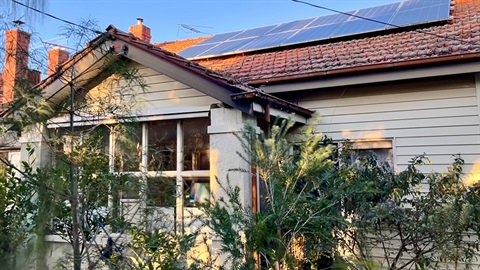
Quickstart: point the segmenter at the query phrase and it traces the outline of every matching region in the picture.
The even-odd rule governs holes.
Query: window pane
[[[136,176],[128,174],[120,174],[119,173],[118,178],[114,184],[114,186],[116,189],[121,191],[121,198],[124,199],[140,199],[141,197],[142,192],[146,190],[144,181],[143,181],[141,177]]]
[[[142,137],[141,124],[130,124],[126,125],[120,125],[115,128],[115,137],[114,154],[115,158],[114,163],[115,171],[124,172],[129,172],[140,171],[142,144]]]
[[[208,118],[198,118],[196,119],[187,119],[183,121],[184,143],[184,157],[183,164],[184,170],[210,170],[209,157],[209,136],[207,132],[207,128],[210,122]]]
[[[197,204],[208,202],[210,199],[210,191],[209,178],[184,178],[184,203],[186,207],[194,207],[199,205]]]
[[[72,149],[72,142],[75,150],[76,147],[87,148],[92,151],[98,151],[108,157],[109,153],[109,127],[102,125],[100,126],[87,126],[75,127],[73,135],[68,128],[59,128],[50,130],[50,137],[54,152],[53,153],[53,159],[56,160],[58,154],[62,155],[71,153]]]
[[[172,171],[176,170],[177,127],[177,121],[159,121],[148,123],[148,171]]]
[[[370,157],[375,158],[375,159],[377,166],[388,166],[393,169],[393,153],[392,149],[384,148],[386,149],[355,149],[354,151],[354,155],[351,156],[351,163],[353,164],[357,159],[362,158],[366,158]]]
[[[88,134],[88,136],[86,140],[93,143],[97,145],[98,149],[102,151],[102,153],[108,155],[109,151],[109,135],[110,131],[108,127],[101,125],[103,126],[99,126],[92,130],[87,130],[83,131],[84,134]]]
[[[156,177],[147,178],[147,206],[164,207],[171,207],[175,206],[176,200],[176,178]]]

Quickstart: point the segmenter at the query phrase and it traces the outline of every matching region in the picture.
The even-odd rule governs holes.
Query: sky
[[[290,0],[128,0],[46,0],[44,12],[74,23],[79,23],[89,20],[95,22],[99,30],[104,30],[111,24],[127,33],[130,25],[136,24],[136,18],[144,18],[144,25],[151,27],[152,42],[159,42],[179,40],[213,34],[218,34],[259,27],[332,14],[332,12],[320,9]],[[65,32],[65,23],[45,16],[32,16],[27,14],[21,9],[16,9],[13,18],[27,22],[24,27],[28,31],[36,33],[43,41],[61,45],[68,46],[69,41],[60,34]],[[342,11],[349,11],[401,1],[402,0],[303,0],[310,3]],[[182,23],[203,33],[196,33],[180,26]]]

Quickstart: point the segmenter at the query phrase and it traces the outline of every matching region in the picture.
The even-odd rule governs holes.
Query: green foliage
[[[478,240],[471,239],[467,236],[478,230],[472,225],[477,223],[475,217],[469,213],[476,205],[470,201],[471,192],[462,184],[462,171],[463,159],[457,155],[448,172],[424,174],[418,168],[425,163],[425,157],[420,156],[413,159],[406,170],[396,174],[387,166],[379,166],[374,158],[368,158],[360,161],[359,166],[350,168],[351,172],[355,176],[357,194],[348,201],[346,211],[351,222],[349,231],[344,229],[342,247],[348,250],[356,260],[365,261],[371,261],[379,255],[382,259],[378,262],[388,269],[400,269],[414,267],[418,269],[436,269],[442,265],[450,264],[456,267],[460,263],[468,264],[474,257],[475,252],[478,251]],[[363,265],[359,269],[372,269],[377,268]]]
[[[419,168],[429,161],[423,156],[415,157],[405,171],[395,173],[388,164],[380,164],[373,152],[359,157],[351,163],[355,151],[349,141],[343,142],[340,156],[333,153],[336,149],[310,127],[294,133],[304,135],[298,143],[287,140],[293,123],[283,122],[277,126],[273,126],[269,135],[256,135],[256,130],[250,126],[246,126],[241,140],[246,154],[242,158],[258,171],[262,185],[261,210],[255,214],[241,202],[239,187],[231,186],[228,178],[226,186],[220,185],[225,195],[202,207],[205,213],[204,222],[222,242],[220,253],[228,260],[229,269],[254,269],[260,264],[262,268],[271,269],[402,269],[406,268],[425,269],[436,269],[442,265],[458,268],[461,263],[467,264],[473,260],[478,249],[478,239],[470,236],[478,235],[479,221],[479,187],[466,188],[462,181],[463,174],[462,170],[463,160],[457,156],[447,172],[424,174]]]
[[[163,229],[152,231],[147,231],[141,228],[135,228],[132,232],[132,239],[127,245],[133,254],[129,258],[132,262],[133,267],[130,269],[146,269],[150,270],[161,269],[194,269],[194,265],[187,266],[184,256],[193,245],[196,236],[195,234],[185,235],[178,234],[174,232]]]
[[[337,191],[338,184],[335,175],[335,161],[330,159],[335,148],[325,143],[321,134],[316,134],[312,126],[302,130],[303,139],[298,142],[287,141],[287,134],[293,127],[293,122],[284,121],[273,127],[268,137],[262,134],[257,138],[254,127],[247,126],[241,139],[246,155],[242,156],[244,160],[257,169],[263,189],[261,209],[257,214],[247,209],[239,199],[239,189],[235,187],[223,186],[227,198],[218,198],[214,204],[205,206],[206,223],[222,240],[222,252],[228,254],[232,269],[253,269],[257,263],[253,257],[257,253],[265,267],[290,269],[304,265],[330,264],[334,257],[337,241],[332,233],[334,228],[343,227],[344,220],[339,206],[348,194]],[[244,239],[239,239],[238,234],[245,235]]]
[[[32,233],[32,224],[29,214],[36,209],[32,201],[34,194],[31,184],[19,178],[11,168],[3,166],[0,170],[0,264],[10,269],[14,268],[16,263],[16,259],[15,255],[19,247],[28,245]]]

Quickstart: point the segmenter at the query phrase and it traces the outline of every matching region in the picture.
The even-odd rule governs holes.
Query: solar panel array
[[[450,16],[450,0],[408,0],[401,2],[347,12],[350,15],[342,14],[335,14],[309,19],[295,21],[281,24],[216,35],[194,46],[188,48],[179,53],[183,58],[196,59],[222,55],[239,53],[257,50],[297,44],[314,41],[384,30],[399,27],[403,27],[445,20]]]

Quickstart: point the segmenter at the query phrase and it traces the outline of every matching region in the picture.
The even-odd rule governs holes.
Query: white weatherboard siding
[[[431,159],[431,165],[422,167],[424,172],[445,171],[447,167],[453,160],[452,154],[461,154],[465,161],[465,171],[469,172],[476,162],[480,162],[480,120],[475,79],[473,75],[461,75],[448,77],[396,82],[386,84],[310,91],[298,100],[298,105],[317,111],[321,118],[317,130],[331,136],[334,140],[349,139],[379,139],[384,138],[393,140],[394,154],[394,160],[397,170],[405,169],[412,157],[425,153]]]
[[[100,103],[104,107],[106,102],[114,103],[114,100],[121,100],[126,107],[122,109],[128,113],[141,114],[143,112],[155,110],[161,112],[163,110],[170,112],[175,112],[167,108],[179,108],[178,111],[187,112],[189,107],[204,107],[208,109],[212,103],[218,103],[218,101],[205,94],[150,68],[137,64],[132,64],[138,71],[138,75],[147,87],[143,89],[139,87],[137,82],[130,82],[131,85],[127,86],[125,80],[119,83],[115,82],[112,83],[114,76],[111,76],[91,89],[88,95],[92,100],[90,104]]]
[[[168,107],[178,107],[201,106],[208,106],[214,103],[219,103],[215,99],[185,85],[165,75],[159,73],[149,68],[143,67],[139,67],[139,71],[142,75],[148,87],[145,92],[138,93],[138,108],[144,110]]]
[[[394,161],[397,171],[405,170],[413,156],[426,153],[432,164],[420,167],[425,172],[444,172],[453,160],[452,154],[460,154],[465,161],[464,171],[476,173],[478,178],[480,170],[480,86],[480,82],[476,82],[474,74],[432,78],[420,80],[401,81],[357,87],[350,87],[330,89],[320,89],[313,91],[308,91],[297,100],[299,105],[314,110],[319,114],[320,118],[317,128],[318,132],[322,132],[336,140],[349,139],[391,139],[393,143]],[[371,251],[373,256],[380,262],[385,263],[381,246],[375,246]],[[472,269],[479,269],[480,262],[476,259],[472,263]],[[438,269],[445,269],[448,265],[441,265]],[[421,189],[428,189],[427,185],[423,184]],[[462,264],[458,269],[465,269]]]

